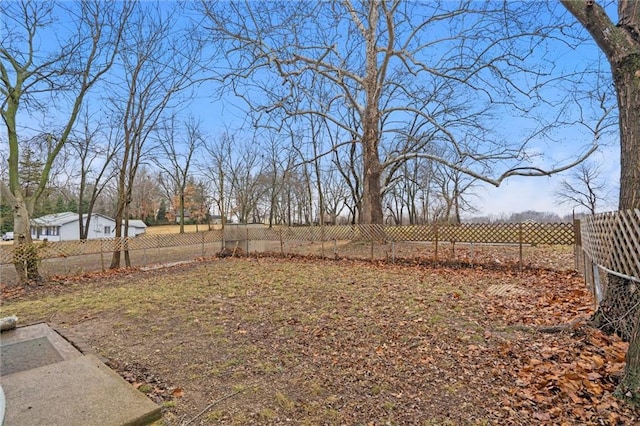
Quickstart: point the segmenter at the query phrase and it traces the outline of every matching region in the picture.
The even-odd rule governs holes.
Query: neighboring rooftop
[[[59,226],[78,220],[78,214],[71,212],[63,212],[61,213],[56,213],[42,216],[31,220],[31,223],[35,225],[46,226]]]
[[[78,213],[72,212],[63,212],[59,213],[50,214],[31,219],[31,223],[34,225],[43,226],[59,226],[79,220],[78,219]],[[129,227],[145,228],[148,226],[141,220],[129,219]],[[115,222],[113,218],[97,213],[93,213],[92,216],[99,216]],[[87,214],[83,214],[83,219],[87,218]]]

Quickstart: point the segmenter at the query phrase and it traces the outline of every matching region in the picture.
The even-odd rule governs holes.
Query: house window
[[[51,226],[49,235],[54,236],[58,236],[59,234],[59,227],[57,226]]]
[[[104,234],[110,234],[111,232],[111,227],[109,226],[104,226]]]

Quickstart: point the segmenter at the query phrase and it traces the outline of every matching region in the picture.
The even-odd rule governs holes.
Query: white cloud
[[[571,214],[571,207],[567,205],[559,205],[555,199],[554,192],[562,177],[514,177],[504,181],[499,188],[487,185],[482,187],[478,190],[479,201],[475,204],[480,211],[475,215],[500,215],[521,212],[531,210],[543,212],[552,212],[561,215]]]

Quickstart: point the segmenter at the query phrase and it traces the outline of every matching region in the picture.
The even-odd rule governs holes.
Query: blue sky
[[[472,204],[479,210],[470,215],[489,215],[494,216],[531,210],[557,213],[562,216],[572,213],[572,208],[566,204],[562,205],[558,203],[554,194],[561,181],[571,174],[572,170],[548,177],[513,177],[506,180],[498,187],[487,184],[482,184],[477,187],[476,196],[472,197]],[[198,100],[193,110],[201,117],[208,128],[208,132],[214,136],[227,130],[236,131],[246,118],[246,114],[236,100],[230,98],[223,102],[214,102],[210,98],[204,97]],[[601,165],[604,177],[615,187],[619,178],[619,146],[613,139],[607,144],[603,144],[599,150],[593,154],[592,160]],[[546,154],[550,157],[563,158],[567,156],[566,149],[575,149],[575,144],[567,144],[563,146],[550,146]],[[606,210],[615,210],[617,206],[617,199],[608,207],[602,206]],[[615,134],[611,136],[615,139]]]
[[[554,193],[562,180],[572,173],[568,171],[551,177],[537,177],[531,178],[515,177],[505,180],[498,189],[484,184],[479,187],[478,195],[472,203],[479,209],[476,214],[493,215],[530,210],[549,211],[563,215],[571,213],[572,206],[558,204]],[[579,125],[559,128],[551,141],[547,140],[533,141],[531,149],[541,154],[535,164],[547,167],[568,162],[592,143],[592,135]],[[608,65],[593,42],[589,42],[570,47],[560,43],[553,49],[546,53],[544,60],[551,62],[558,68],[569,72],[574,69],[578,69],[586,63],[600,63],[605,75],[608,75]],[[204,99],[198,102],[200,115],[209,122],[214,133],[220,128],[233,127],[244,117],[241,102],[227,97],[225,103],[238,105],[239,110],[232,106],[224,106],[211,104]],[[593,155],[593,161],[601,164],[603,175],[610,181],[613,191],[619,176],[619,156],[615,128],[613,133],[605,134],[600,142],[600,150]],[[518,132],[518,128],[532,128],[536,125],[537,117],[518,117],[510,115],[508,111],[503,116],[497,117],[494,124],[499,128],[496,133],[506,138],[522,138],[525,132]],[[568,93],[555,90],[545,93],[549,100],[562,101]],[[564,114],[567,120],[574,120],[579,109],[570,109]],[[578,95],[582,100],[589,95],[589,83],[581,87],[586,92]],[[613,200],[612,204],[603,209],[615,209],[617,201]],[[546,116],[543,108],[537,110],[541,118]],[[208,117],[215,117],[217,123],[209,121]],[[549,115],[557,113],[550,110]]]
[[[507,180],[498,188],[486,185],[478,192],[481,198],[477,204],[483,214],[494,215],[532,210],[557,213],[562,216],[572,213],[571,205],[559,204],[554,194],[563,179],[567,178],[572,172],[568,171],[551,177],[538,177],[532,178],[516,177]],[[592,160],[601,165],[602,176],[608,183],[612,192],[612,197],[608,203],[601,205],[598,209],[602,211],[608,211],[617,210],[618,185],[620,172],[619,163],[619,150],[618,146],[603,147],[593,155]],[[585,209],[576,208],[576,213]]]
[[[549,211],[561,214],[571,213],[571,207],[558,204],[555,199],[554,192],[562,179],[566,177],[570,172],[550,177],[523,178],[517,177],[506,179],[498,189],[484,184],[478,191],[478,198],[472,203],[479,209],[477,214],[492,215],[530,210]],[[198,98],[187,109],[182,111],[182,115],[193,115],[202,119],[205,132],[215,137],[227,129],[236,130],[243,124],[247,116],[243,105],[239,100],[227,95],[219,101],[214,100],[214,94],[218,87],[211,82],[200,87],[197,94]],[[570,128],[560,132],[553,143],[544,141],[534,142],[533,147],[545,156],[539,160],[543,165],[549,166],[558,161],[566,159],[589,144],[588,135],[575,128]],[[602,60],[594,43],[589,43],[571,50],[559,45],[558,50],[549,52],[559,68],[569,69],[586,61]],[[614,187],[618,179],[619,171],[619,155],[615,133],[607,137],[594,159],[603,166],[603,171]],[[496,126],[502,126],[499,133],[506,138],[520,136],[517,132],[509,130],[511,127],[526,126],[526,119],[505,116],[496,118]],[[40,127],[42,122],[35,114],[31,115],[22,115],[24,126],[32,128]],[[252,138],[252,130],[243,132],[247,138]],[[103,90],[108,90],[110,81],[102,85]],[[553,93],[548,96],[566,96],[561,93]],[[46,121],[55,120],[55,117],[49,116]],[[93,95],[100,98],[100,92]],[[605,62],[602,67],[609,67]]]

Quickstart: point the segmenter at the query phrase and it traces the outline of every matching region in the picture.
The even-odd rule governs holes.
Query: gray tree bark
[[[604,53],[610,63],[617,96],[621,154],[621,168],[619,210],[640,208],[640,103],[640,3],[636,1],[618,0],[618,25],[614,24],[600,5],[592,0],[562,0],[563,4],[587,30]],[[617,394],[635,404],[640,404],[640,311],[637,307],[640,297],[633,282],[610,274],[605,296],[593,318],[594,325],[606,330],[615,331],[630,342],[624,376],[617,389]],[[618,246],[614,241],[613,256],[617,255]]]

